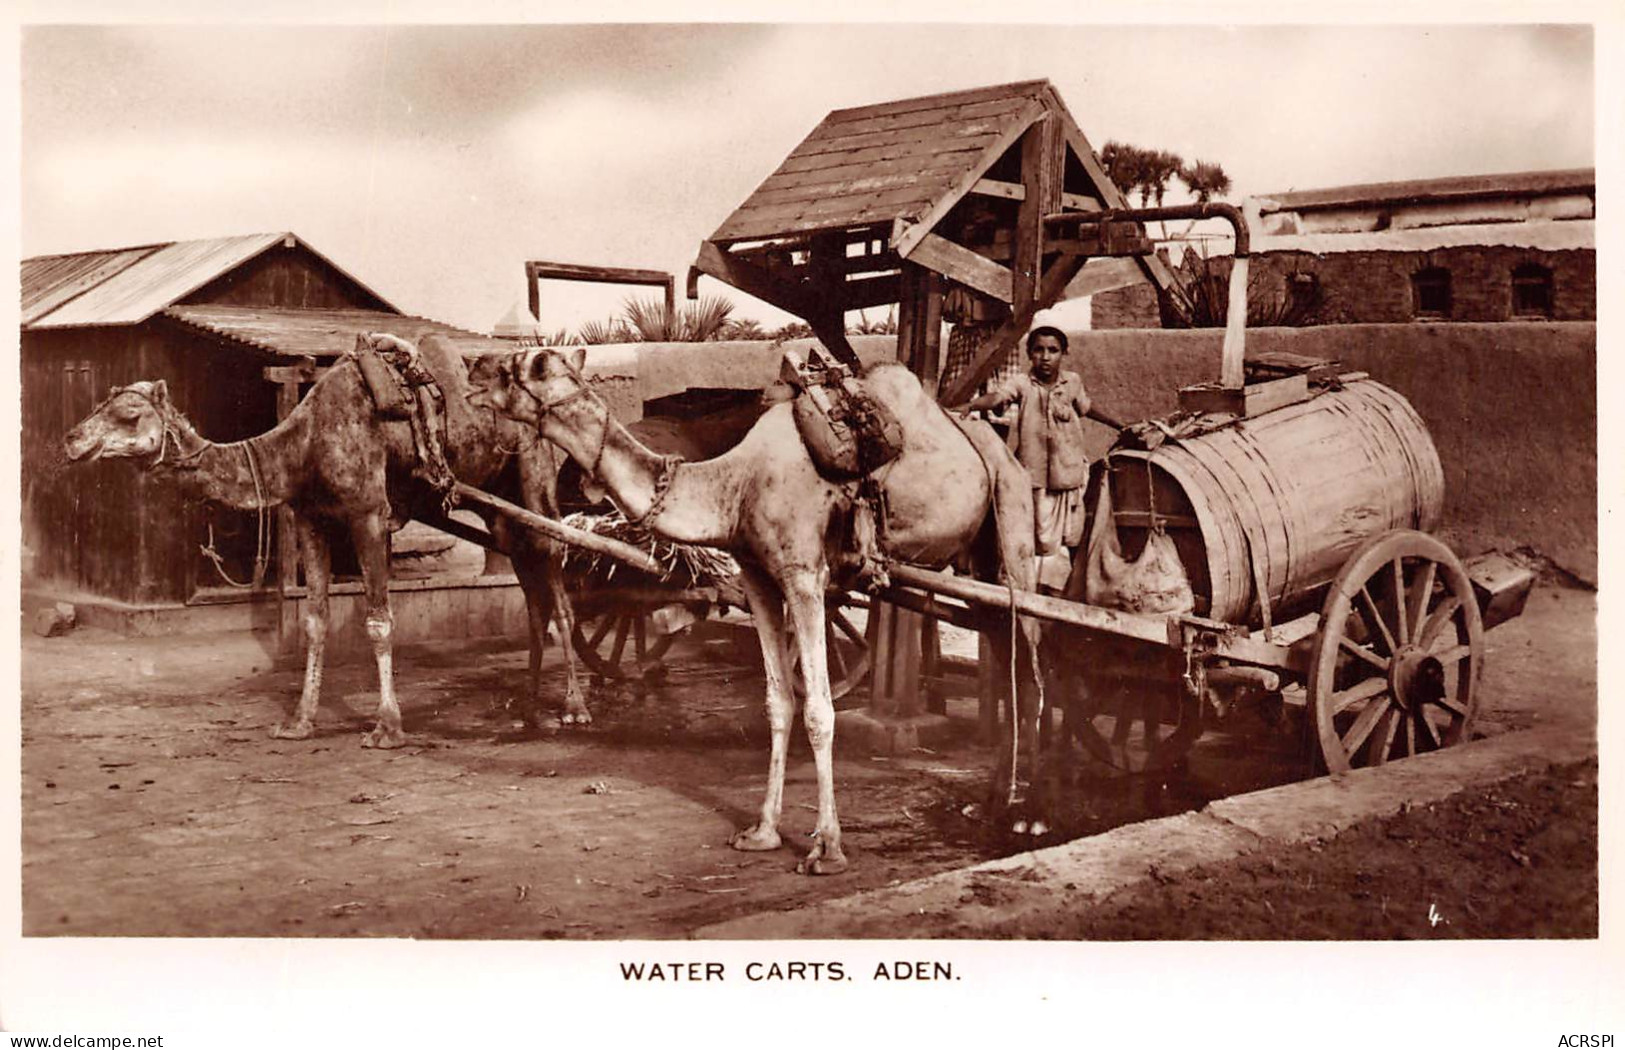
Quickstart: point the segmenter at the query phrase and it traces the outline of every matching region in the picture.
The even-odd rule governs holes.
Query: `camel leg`
[[[302,690],[293,722],[274,725],[269,735],[282,739],[306,739],[314,734],[313,720],[318,706],[325,665],[325,642],[329,621],[328,595],[331,576],[331,546],[325,532],[302,516],[294,515],[301,550],[307,587],[307,601],[304,622],[307,645],[305,672]]]
[[[778,848],[782,842],[777,826],[781,815],[789,729],[794,711],[794,699],[788,684],[782,597],[776,585],[756,568],[742,565],[740,579],[750,604],[751,617],[759,636],[766,680],[766,705],[771,737],[769,776],[758,823],[732,836],[731,844],[734,849],[746,851],[764,851]]]
[[[352,537],[362,569],[367,602],[366,629],[377,663],[379,682],[379,702],[376,725],[362,737],[362,746],[388,749],[402,746],[406,741],[402,728],[400,710],[394,687],[392,653],[393,616],[390,608],[388,590],[389,568],[389,542],[387,528],[383,514],[369,514],[360,519],[352,528]]]
[[[834,875],[846,870],[849,862],[842,851],[834,791],[833,748],[835,714],[829,685],[825,636],[825,592],[829,570],[797,573],[785,581],[788,609],[793,620],[806,692],[804,720],[815,763],[818,792],[818,816],[812,849],[796,869],[803,874]]]
[[[592,720],[580,683],[580,675],[573,646],[575,627],[573,605],[563,581],[563,558],[555,552],[549,552],[546,562],[546,584],[551,596],[551,614],[558,627],[559,641],[566,665],[565,713],[561,721],[566,724],[588,725]],[[545,640],[545,626],[542,634]]]

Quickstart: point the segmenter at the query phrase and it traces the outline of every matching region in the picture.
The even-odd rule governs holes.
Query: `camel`
[[[767,786],[756,823],[731,837],[734,849],[756,851],[778,849],[787,743],[795,703],[789,680],[787,625],[797,647],[805,692],[804,722],[815,757],[819,813],[811,848],[797,869],[806,874],[833,874],[847,869],[833,787],[832,749],[834,721],[825,652],[824,601],[834,571],[843,571],[842,537],[850,522],[854,491],[819,475],[799,436],[789,402],[771,407],[734,448],[712,459],[692,463],[654,453],[635,439],[583,380],[584,351],[532,349],[482,360],[471,371],[470,382],[481,391],[471,399],[537,428],[604,486],[626,516],[672,541],[722,546],[738,559],[763,655],[771,745]],[[900,364],[869,369],[861,382],[904,423],[904,452],[879,472],[888,510],[882,523],[884,547],[894,558],[940,567],[976,544],[985,555],[992,509],[999,569],[1010,586],[1033,587],[1033,513],[1027,475],[989,426],[953,421],[922,389],[917,378]],[[1036,766],[1038,713],[1031,703],[1021,713],[1021,749]],[[1022,621],[1030,653],[1036,653],[1037,625]],[[1012,796],[1019,776],[1014,760],[1008,769]]]
[[[379,701],[375,725],[362,737],[363,747],[396,748],[406,742],[392,672],[393,618],[388,597],[389,535],[414,517],[433,523],[444,514],[438,495],[412,472],[418,461],[410,422],[378,416],[356,361],[345,360],[327,370],[293,412],[272,430],[243,441],[220,445],[203,438],[171,402],[164,381],[143,381],[117,388],[63,438],[69,461],[122,458],[162,473],[195,495],[240,510],[264,510],[285,503],[294,511],[308,590],[305,675],[293,721],[272,726],[271,737],[302,740],[311,736],[322,684],[331,568],[331,537],[343,529],[350,536],[364,575],[366,630],[378,665]],[[433,335],[422,342],[420,359],[444,391],[448,466],[465,482],[505,489],[527,508],[555,516],[556,474],[551,449],[511,421],[469,408],[467,373],[460,353]],[[555,550],[528,530],[487,512],[486,522],[499,547],[508,553],[527,600],[531,649],[529,721],[539,701],[541,656],[549,620],[557,614],[567,671],[564,723],[590,722],[569,641],[574,619]],[[357,344],[410,349],[410,345],[384,334],[362,334]]]

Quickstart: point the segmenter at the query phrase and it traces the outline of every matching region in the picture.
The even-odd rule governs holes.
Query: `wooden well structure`
[[[806,320],[819,340],[841,358],[856,364],[843,324],[847,311],[898,304],[897,354],[946,405],[963,403],[1007,356],[1040,311],[1060,301],[1144,279],[1166,289],[1172,278],[1144,235],[1143,217],[1135,219],[1052,84],[1036,79],[830,112],[702,245],[688,279],[688,296],[696,297],[699,274],[711,276]],[[877,714],[906,717],[925,714],[929,701],[919,693],[920,662],[930,665],[932,633],[915,613],[885,605],[870,620],[875,653],[874,705]],[[952,293],[988,305],[998,327],[941,389],[943,300]]]

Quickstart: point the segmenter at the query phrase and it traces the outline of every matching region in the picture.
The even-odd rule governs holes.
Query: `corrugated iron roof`
[[[159,250],[162,246],[40,257],[24,260],[21,265],[21,323],[26,326],[61,306],[66,302],[101,283],[143,258]]]
[[[37,329],[138,324],[217,278],[282,242],[290,240],[329,264],[334,264],[291,233],[275,232],[211,239],[174,242],[137,248],[38,257],[22,261],[23,328]],[[340,273],[388,306],[386,301],[336,265]]]
[[[1011,131],[1023,130],[1054,96],[1047,80],[1035,80],[832,111],[709,239],[722,243],[869,224],[898,218],[917,219],[957,187],[963,193],[967,176],[985,164],[989,150],[1009,144]]]
[[[354,348],[356,335],[363,332],[387,332],[415,342],[430,333],[442,336],[463,353],[514,348],[514,344],[422,318],[370,310],[270,308],[214,305],[184,305],[165,308],[162,315],[221,338],[271,353],[318,358],[334,358]]]
[[[1546,195],[1595,191],[1595,169],[1586,168],[1469,176],[1368,184],[1263,194],[1258,196],[1267,203],[1260,209],[1264,212],[1320,210],[1348,206],[1512,196]]]

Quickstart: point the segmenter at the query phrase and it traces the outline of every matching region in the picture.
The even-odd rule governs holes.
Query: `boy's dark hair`
[[[1036,328],[1029,332],[1026,338],[1026,349],[1030,352],[1039,338],[1043,336],[1053,337],[1057,340],[1063,353],[1067,352],[1069,348],[1068,339],[1065,333],[1056,327],[1045,325]]]

